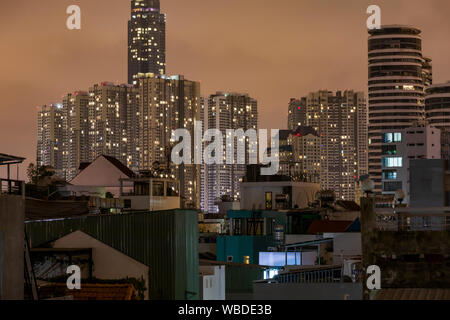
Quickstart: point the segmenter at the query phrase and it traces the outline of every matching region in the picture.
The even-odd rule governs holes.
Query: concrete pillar
[[[362,255],[362,262],[364,275],[363,280],[363,299],[369,299],[369,291],[366,286],[367,278],[366,269],[371,265],[376,263],[376,259],[373,253],[373,246],[375,245],[376,237],[374,237],[376,233],[376,226],[375,203],[375,199],[362,197],[361,200],[361,215],[360,219],[361,227]]]
[[[1,246],[1,272],[0,276],[2,277],[0,292],[0,299],[5,300],[24,300],[24,227],[25,201],[22,196],[4,195],[0,195],[0,236],[2,237]]]

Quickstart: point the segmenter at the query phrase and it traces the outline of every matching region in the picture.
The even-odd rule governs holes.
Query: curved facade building
[[[426,113],[426,117],[429,123],[434,126],[442,130],[443,129],[450,130],[450,81],[444,84],[438,84],[430,86],[426,90],[425,109]]]
[[[425,108],[426,118],[429,124],[441,129],[441,155],[442,159],[450,159],[450,80],[446,83],[433,85],[426,88]]]
[[[382,179],[383,137],[385,133],[399,133],[403,129],[411,126],[413,122],[424,118],[424,88],[432,83],[432,74],[431,59],[422,57],[422,46],[421,31],[415,27],[393,25],[391,26],[384,26],[380,29],[369,30],[368,49],[368,60],[369,64],[368,73],[369,111],[369,174],[375,182],[375,192],[382,192]]]

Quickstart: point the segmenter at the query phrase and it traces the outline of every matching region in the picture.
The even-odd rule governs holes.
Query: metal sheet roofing
[[[0,165],[17,164],[19,164],[26,160],[25,158],[9,155],[0,153]]]
[[[198,270],[198,216],[196,211],[172,210],[170,211],[150,212],[116,215],[102,215],[51,221],[31,222],[26,222],[26,230],[32,248],[40,247],[58,239],[63,236],[75,231],[80,230],[115,249],[148,266],[150,270],[150,298],[168,300],[198,300],[199,289]]]

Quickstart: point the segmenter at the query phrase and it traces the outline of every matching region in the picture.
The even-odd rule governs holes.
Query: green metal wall
[[[138,261],[148,266],[150,270],[150,293],[151,299],[176,300],[195,300],[199,298],[198,243],[198,216],[196,211],[173,210],[169,211],[101,216],[92,216],[54,221],[38,222],[31,222],[26,224],[26,229],[32,247],[38,247],[46,244],[72,232],[79,230],[84,232]]]
[[[256,266],[238,265],[233,265],[227,264],[225,268],[226,274],[226,294],[247,293],[253,293],[253,281],[258,280],[264,280],[264,268]]]

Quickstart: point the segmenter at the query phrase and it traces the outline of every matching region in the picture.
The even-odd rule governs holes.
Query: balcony
[[[24,188],[24,183],[23,181],[15,180],[4,179],[0,178],[0,194],[15,195],[16,195],[24,196],[25,186]]]
[[[5,166],[7,167],[7,178],[0,178],[0,195],[6,194],[9,195],[19,195],[24,197],[25,191],[25,187],[23,181],[18,180],[19,172],[19,165],[22,164],[25,159],[23,158],[9,155],[0,153],[0,167]],[[11,165],[17,165],[17,180],[11,179]]]

